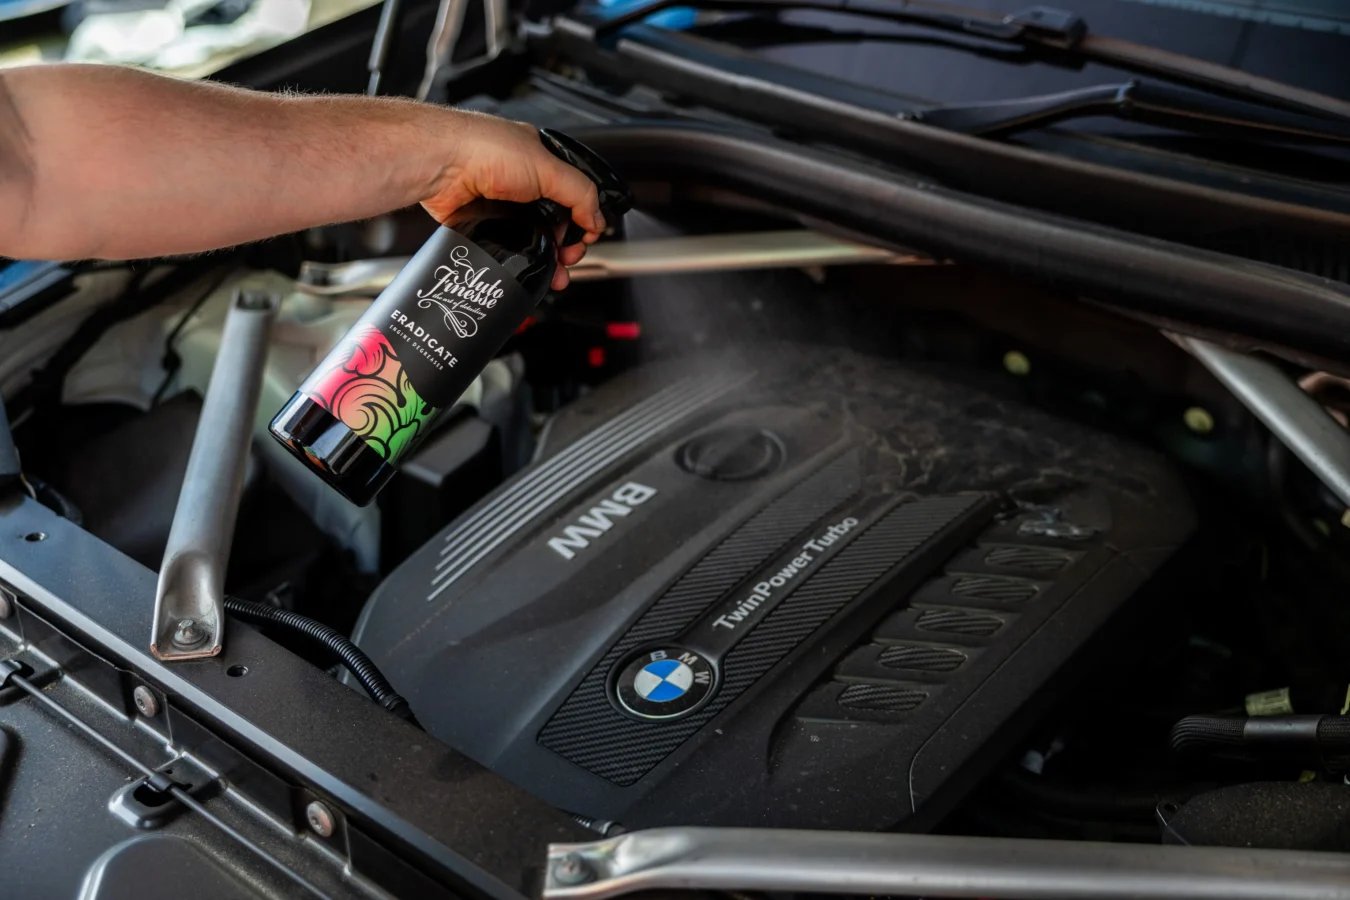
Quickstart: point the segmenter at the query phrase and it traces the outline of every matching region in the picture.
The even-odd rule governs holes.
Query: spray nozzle
[[[576,139],[553,129],[544,128],[539,131],[542,143],[551,153],[578,169],[593,181],[597,188],[600,209],[607,222],[614,223],[633,206],[633,198],[629,187],[604,159]],[[560,222],[569,222],[561,243],[562,247],[579,243],[586,232],[571,220],[570,211],[551,200],[541,200],[540,204],[549,216]]]

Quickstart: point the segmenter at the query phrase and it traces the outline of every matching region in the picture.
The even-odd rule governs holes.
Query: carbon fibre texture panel
[[[646,643],[673,638],[711,605],[818,519],[857,493],[861,486],[858,454],[852,450],[829,463],[749,519],[678,579],[600,660],[540,733],[540,743],[571,759],[566,749],[577,746],[577,738],[611,716],[628,723],[610,704],[606,682],[612,668],[622,657]]]
[[[634,721],[615,710],[605,692],[605,681],[614,662],[643,642],[625,640],[626,649],[612,651],[541,733],[541,744],[597,775],[620,785],[632,784],[703,727],[821,625],[919,547],[982,502],[980,496],[930,498],[902,504],[881,518],[786,597],[726,658],[718,691],[706,707],[678,721],[667,723]],[[577,699],[587,687],[584,705]],[[675,637],[671,632],[658,637]]]

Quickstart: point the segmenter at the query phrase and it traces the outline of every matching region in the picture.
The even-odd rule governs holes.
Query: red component
[[[594,346],[589,349],[588,356],[589,365],[594,368],[599,368],[605,366],[606,358],[605,348],[598,346]]]
[[[635,340],[639,338],[641,334],[641,327],[639,322],[609,322],[606,327],[607,336],[611,339],[616,340]]]
[[[535,323],[535,316],[527,316],[520,324],[514,334],[520,334],[530,327]]]

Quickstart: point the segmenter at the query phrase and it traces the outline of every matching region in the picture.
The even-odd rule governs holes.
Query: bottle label
[[[300,388],[304,392],[359,435],[387,462],[394,464],[417,444],[438,412],[452,405],[515,329],[530,304],[530,296],[514,277],[483,249],[450,229],[442,229],[445,240],[429,240]]]
[[[389,310],[381,329],[396,347],[401,341],[411,383],[432,403],[446,407],[458,399],[458,389],[451,395],[445,390],[459,383],[459,379],[446,379],[443,374],[460,364],[465,347],[501,330],[497,320],[518,310],[526,293],[514,277],[477,245],[456,234],[445,262],[433,269],[431,282],[418,288],[411,297]],[[513,320],[508,324],[512,332],[519,324]]]

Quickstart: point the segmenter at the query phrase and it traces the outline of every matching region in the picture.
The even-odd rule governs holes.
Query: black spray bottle
[[[548,200],[525,204],[480,201],[461,211],[452,227],[439,228],[272,420],[272,435],[332,487],[357,505],[368,505],[445,411],[452,407],[548,292],[556,266],[557,229],[571,221],[571,212]],[[550,151],[591,178],[598,187],[602,215],[613,224],[632,206],[631,192],[606,162],[579,142],[558,132],[543,128],[540,139]],[[576,244],[584,234],[576,224],[568,224],[562,245]]]

